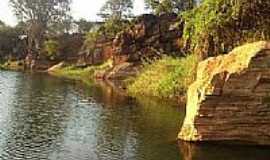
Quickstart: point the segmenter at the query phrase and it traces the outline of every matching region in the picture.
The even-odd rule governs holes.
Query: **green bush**
[[[156,61],[151,64],[146,64],[142,72],[128,87],[128,92],[133,95],[145,95],[159,97],[165,97],[180,96],[185,95],[186,91],[188,87],[193,81],[195,77],[195,72],[197,64],[197,57],[194,55],[189,55],[188,57],[182,58],[163,57],[162,59]]]
[[[97,31],[91,31],[87,33],[85,37],[84,46],[84,48],[88,50],[92,53],[93,53],[96,48],[97,43],[99,38],[101,38],[102,35]]]
[[[184,20],[185,24],[184,31],[184,38],[185,42],[184,46],[187,47],[190,52],[196,53],[204,58],[210,56],[214,56],[218,54],[230,52],[234,47],[241,45],[248,42],[252,42],[262,40],[266,40],[270,38],[270,31],[268,26],[270,25],[270,1],[266,1],[260,0],[256,1],[252,0],[204,0],[201,5],[197,7],[192,10],[182,13],[181,16]]]
[[[50,58],[51,60],[52,58],[52,60],[56,58],[57,53],[59,49],[59,43],[57,41],[53,40],[47,40],[49,41],[45,41],[44,44],[44,48],[46,52]]]

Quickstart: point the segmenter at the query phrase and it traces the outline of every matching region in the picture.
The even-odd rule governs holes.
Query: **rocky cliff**
[[[101,41],[100,39],[95,46],[94,52],[82,52],[78,64],[82,65],[86,65],[99,64],[109,59],[112,59],[114,63],[114,67],[102,72],[97,72],[96,78],[100,79],[121,80],[136,76],[139,72],[141,68],[142,61],[146,61],[150,59],[154,59],[160,57],[165,54],[182,56],[181,49],[178,44],[180,39],[182,35],[183,28],[183,24],[180,19],[177,15],[172,13],[173,14],[165,14],[158,16],[150,14],[145,14],[140,16],[133,20],[132,25],[116,35],[113,39],[105,40],[101,37]]]
[[[135,19],[134,25],[123,31],[118,34],[115,38],[113,43],[114,53],[114,59],[116,64],[124,62],[138,62],[138,61],[150,59],[154,57],[158,57],[162,54],[172,54],[174,53],[181,54],[181,50],[178,44],[179,40],[182,35],[183,28],[183,24],[179,18],[176,14],[164,14],[160,16],[149,14],[145,14]]]
[[[263,41],[244,45],[235,49],[229,54],[207,59],[199,64],[198,68],[196,81],[189,87],[188,94],[188,98],[186,116],[181,132],[179,134],[180,139],[188,141],[243,141],[265,145],[265,144],[270,145],[270,43]]]

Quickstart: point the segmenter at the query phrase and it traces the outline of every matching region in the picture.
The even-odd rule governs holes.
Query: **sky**
[[[73,0],[73,3],[71,7],[72,9],[72,16],[76,19],[84,18],[85,19],[94,21],[99,19],[98,18],[96,15],[99,11],[102,6],[106,1],[107,0]],[[0,0],[0,20],[4,21],[7,24],[13,26],[17,23],[16,18],[13,14],[12,12],[12,8],[9,5],[9,0]],[[135,0],[134,7],[134,14],[137,15],[142,14],[145,12],[144,7],[144,0]]]

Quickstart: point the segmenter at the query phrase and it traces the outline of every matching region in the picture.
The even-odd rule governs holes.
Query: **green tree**
[[[69,16],[71,0],[10,0],[10,3],[13,8],[15,14],[18,19],[19,20],[28,24],[26,28],[25,28],[28,38],[28,45],[29,51],[32,55],[34,53],[38,54],[44,41],[44,39],[46,32],[48,32],[50,27],[56,25],[54,24],[59,24],[65,22],[67,18],[71,17]]]
[[[94,64],[94,59],[95,61],[94,55],[95,57],[94,53],[97,48],[98,39],[101,37],[100,32],[96,31],[91,31],[93,32],[88,32],[86,35],[86,39],[84,43],[84,47],[87,51],[86,55],[87,57],[89,56],[93,57],[91,58],[92,60],[92,64]]]
[[[116,34],[117,33],[124,29],[129,23],[128,19],[132,17],[132,12],[134,0],[107,0],[103,7],[101,9],[99,14],[97,15],[101,16],[101,18],[105,19],[105,23],[101,28],[100,26],[99,32],[103,32],[102,33],[106,35],[104,36],[110,38],[115,36]]]
[[[132,12],[134,0],[107,0],[103,7],[101,9],[99,14],[102,18],[107,19],[113,19],[120,20],[124,19],[129,18],[132,16]]]
[[[176,13],[190,9],[192,9],[195,4],[196,6],[196,2],[198,2],[198,0],[145,0],[147,10],[148,9],[149,9],[153,10],[156,14],[169,13],[174,12]]]
[[[105,23],[99,28],[98,32],[102,33],[103,36],[109,39],[110,39],[115,37],[117,33],[118,33],[124,30],[130,25],[130,22],[129,21],[121,20],[110,19],[105,22],[107,23]]]

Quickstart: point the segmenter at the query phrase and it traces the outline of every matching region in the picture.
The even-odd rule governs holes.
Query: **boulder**
[[[132,63],[124,62],[106,70],[99,71],[95,73],[95,77],[96,79],[111,80],[125,80],[131,77],[134,77],[139,74],[139,73],[141,69],[141,65],[136,64]]]
[[[196,81],[189,87],[186,115],[184,123],[179,134],[179,138],[186,141],[236,141],[252,143],[262,145],[270,145],[270,42],[261,41],[259,42],[251,43],[237,48],[227,55],[221,55],[217,57],[213,57],[201,62],[198,66]]]
[[[121,64],[120,64],[116,66],[106,75],[106,79],[115,80],[125,80],[130,77],[134,77],[138,75],[141,69],[141,66],[136,64],[126,62]]]
[[[54,65],[47,70],[48,73],[52,73],[59,69],[66,67],[68,65],[64,62],[61,62],[59,63],[55,65]]]

